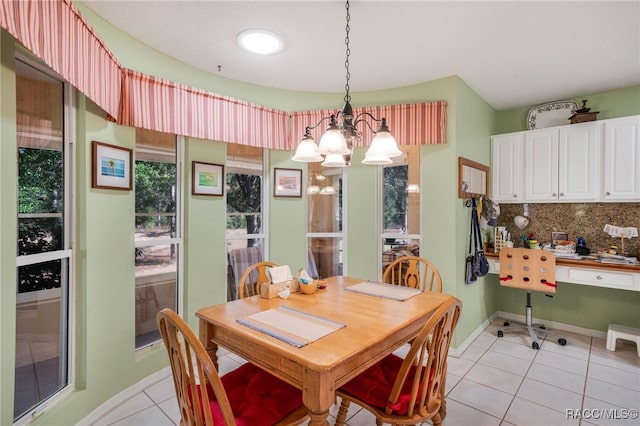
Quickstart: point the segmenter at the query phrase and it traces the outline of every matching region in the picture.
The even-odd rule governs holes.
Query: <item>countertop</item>
[[[557,265],[588,268],[617,271],[622,271],[640,273],[640,265],[631,265],[603,263],[590,259],[583,259],[579,260],[575,259],[556,258],[556,265]],[[499,259],[499,253],[486,252],[485,255],[488,259]]]

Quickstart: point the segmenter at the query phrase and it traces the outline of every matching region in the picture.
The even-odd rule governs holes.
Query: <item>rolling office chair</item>
[[[500,285],[508,287],[512,287],[527,290],[526,324],[520,324],[510,325],[508,321],[497,332],[498,337],[503,337],[504,333],[519,330],[527,330],[532,340],[532,349],[540,349],[539,336],[551,335],[558,338],[557,342],[563,347],[568,342],[564,336],[548,330],[541,324],[532,324],[531,291],[538,291],[548,293],[556,293],[555,272],[555,255],[548,250],[536,250],[520,248],[501,248],[500,253]]]

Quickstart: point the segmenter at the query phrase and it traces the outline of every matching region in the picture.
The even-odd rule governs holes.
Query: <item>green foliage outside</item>
[[[383,229],[402,229],[405,225],[405,217],[407,213],[407,195],[408,173],[408,166],[396,166],[394,167],[388,167],[384,168],[383,191],[384,196],[383,198],[384,202],[383,211],[384,216]]]
[[[63,229],[63,220],[62,215],[64,204],[63,182],[64,176],[64,169],[63,152],[54,150],[34,149],[21,147],[18,151],[18,209],[20,216],[42,213],[60,213],[59,217],[20,217],[18,221],[18,231],[17,252],[19,256],[53,251],[62,249]],[[37,264],[23,266],[18,269],[18,292],[23,293],[38,290],[60,287],[61,261],[51,261]]]
[[[136,161],[135,168],[135,207],[136,213],[176,213],[175,197],[176,167],[175,163],[142,161]],[[164,229],[169,228],[172,235],[175,231],[175,215],[170,216],[136,216],[136,229],[144,229],[148,232],[153,233],[153,229]]]

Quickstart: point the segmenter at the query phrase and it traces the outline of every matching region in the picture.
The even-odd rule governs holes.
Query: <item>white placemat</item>
[[[399,301],[403,301],[423,292],[422,290],[413,288],[389,284],[370,282],[366,281],[350,286],[346,287],[346,290],[378,297],[386,298]]]
[[[297,347],[302,347],[336,331],[346,326],[345,324],[333,321],[307,313],[283,306],[259,312],[236,320],[239,323]]]

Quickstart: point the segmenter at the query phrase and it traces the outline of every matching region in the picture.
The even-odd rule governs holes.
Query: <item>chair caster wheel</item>
[[[565,346],[567,342],[566,339],[562,338],[559,338],[558,340],[558,344],[562,345],[560,346]]]
[[[503,333],[502,331],[498,331],[497,334],[498,337],[503,337]]]
[[[510,325],[510,323],[506,321],[502,324],[506,327]]]
[[[536,350],[540,349],[539,348],[539,344],[537,342],[533,342],[532,344],[532,348]]]

